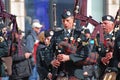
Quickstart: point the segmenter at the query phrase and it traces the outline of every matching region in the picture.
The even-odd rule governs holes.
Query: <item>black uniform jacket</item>
[[[54,56],[53,49],[52,51],[51,46],[47,46],[43,43],[39,43],[39,45],[37,49],[37,54],[36,52],[37,56],[37,70],[39,74],[41,80],[45,80],[43,79],[47,78],[47,76],[49,72],[52,73],[53,68],[52,70],[51,60],[53,60]]]
[[[65,52],[69,50],[66,50],[67,48],[68,49],[67,45],[66,48],[62,47],[64,48],[56,48],[59,44],[60,43],[63,41],[65,41],[67,38],[67,43],[65,44],[70,43],[72,46],[73,44],[76,48],[76,49],[75,53],[72,53],[73,51],[70,51],[70,49],[72,50],[72,48],[70,48],[69,51],[69,54],[68,54],[70,57],[70,61],[64,62],[61,65],[60,71],[64,71],[65,72],[70,76],[76,76],[78,78],[83,79],[83,68],[82,70],[83,64],[77,64],[80,62],[85,60],[88,55],[89,50],[88,45],[81,43],[83,42],[87,42],[86,39],[85,35],[82,34],[81,31],[79,31],[75,29],[71,30],[71,32],[68,37],[66,34],[67,34],[64,29],[56,32],[55,31],[55,35],[53,37],[53,42],[54,42],[53,44],[55,48],[56,52],[56,56],[58,54],[60,54],[59,50],[60,50],[62,51],[60,52],[65,54],[67,53]]]

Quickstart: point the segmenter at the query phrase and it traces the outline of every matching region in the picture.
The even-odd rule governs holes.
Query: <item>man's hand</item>
[[[57,58],[60,62],[63,61],[61,62],[67,61],[71,60],[70,59],[69,55],[63,54],[59,54],[57,57]]]
[[[105,57],[109,59],[111,59],[113,56],[113,52],[109,52],[105,54],[107,55]]]
[[[110,64],[109,63],[109,59],[105,58],[107,57],[102,57],[101,60],[104,65]]]
[[[51,65],[56,68],[58,68],[60,66],[60,62],[56,59],[55,59],[51,61]]]
[[[29,57],[33,54],[31,53],[26,53],[24,54],[26,59],[31,58]]]
[[[47,76],[49,80],[52,80],[52,73],[48,73],[48,76]]]
[[[101,60],[104,65],[105,65],[109,64],[110,60],[113,56],[113,52],[109,52],[105,54],[107,55],[104,57],[103,56]]]

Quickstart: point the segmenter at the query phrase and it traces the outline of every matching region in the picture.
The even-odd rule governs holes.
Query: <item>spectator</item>
[[[35,43],[38,42],[38,37],[37,37],[42,27],[42,26],[39,21],[40,20],[37,19],[33,20],[32,26],[32,30],[27,36],[26,34],[27,38],[26,36],[26,40],[25,44],[26,42],[26,47],[28,48],[28,52],[33,53],[33,48]],[[32,55],[33,67],[33,69],[32,74],[29,79],[30,80],[38,80],[38,74],[36,68],[36,64],[34,64],[34,60]]]
[[[51,39],[53,34],[52,33],[54,32],[50,31],[44,31],[43,34],[41,32],[41,35],[43,35],[44,35],[45,39],[44,37],[44,41],[41,41],[40,39],[39,45],[37,51],[37,70],[39,74],[40,78],[40,80],[44,80],[49,79],[50,80],[54,80],[54,76],[53,78],[54,75],[52,65],[50,63],[52,59],[53,61],[54,55],[53,50],[51,46],[52,44]],[[39,37],[41,38],[43,37]]]
[[[12,75],[10,76],[10,80],[29,80],[29,76],[31,75],[32,69],[31,61],[30,56],[31,58],[32,53],[26,52],[28,51],[25,45],[23,39],[24,41],[22,33],[19,29],[19,32],[17,33],[15,33],[15,42],[12,48],[12,55],[13,53],[12,57],[13,61],[12,66]]]

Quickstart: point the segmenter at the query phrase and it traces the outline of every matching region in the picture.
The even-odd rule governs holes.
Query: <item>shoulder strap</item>
[[[33,34],[32,35],[30,31],[29,33],[25,35],[24,39],[25,39],[26,41],[27,37],[31,35],[35,43],[36,40]]]
[[[35,39],[33,34],[30,34],[32,37],[35,43],[36,40],[37,39]]]

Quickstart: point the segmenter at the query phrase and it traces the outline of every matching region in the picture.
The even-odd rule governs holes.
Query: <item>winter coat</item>
[[[19,55],[18,48],[19,47],[17,43],[16,46],[17,48],[15,49],[17,49],[14,53],[12,57],[13,61],[12,70],[12,77],[11,75],[12,80],[14,79],[18,79],[26,77],[29,77],[31,74],[32,66],[31,62],[32,63],[31,59],[26,59],[24,55],[27,50],[27,49],[24,44],[23,42],[21,45],[22,49],[21,47],[21,52]]]

